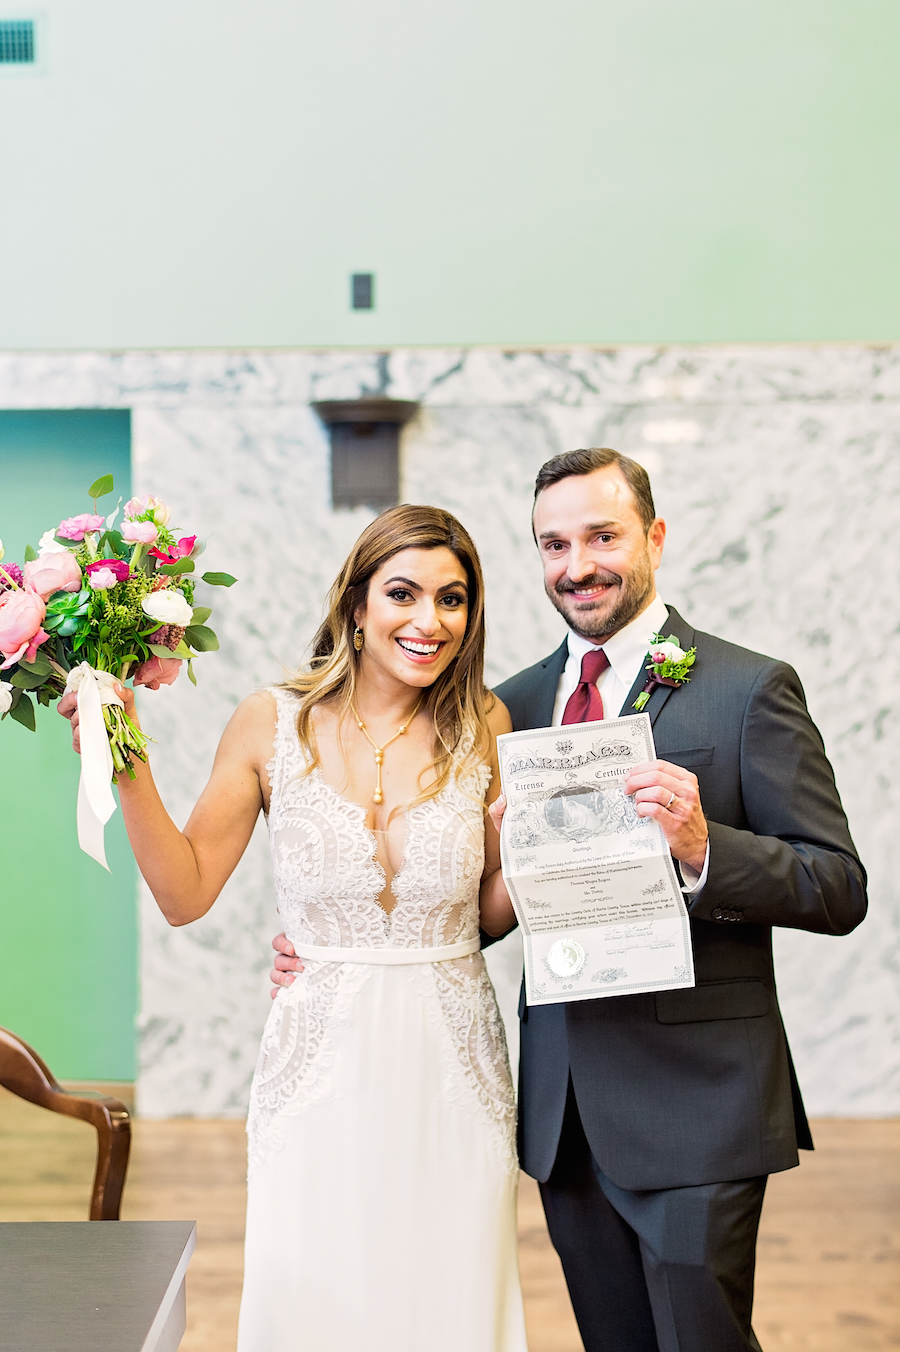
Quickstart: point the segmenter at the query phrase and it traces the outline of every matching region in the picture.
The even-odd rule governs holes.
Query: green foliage
[[[112,474],[106,474],[97,479],[91,486],[88,491],[88,496],[94,500],[107,495],[113,491],[114,483],[114,478]]]
[[[17,699],[13,696],[14,702],[9,711],[9,717],[32,732],[36,731],[35,710],[30,698],[22,692]]]
[[[193,611],[192,621],[192,625],[202,625],[208,620],[212,612],[212,607],[195,607]]]
[[[37,559],[38,555],[36,550],[30,545],[26,545],[24,553],[24,562],[27,563]]]
[[[159,658],[164,659],[170,659],[174,657],[173,651],[162,645],[150,643],[146,645],[150,653]]]
[[[34,662],[29,662],[19,658],[18,665],[19,667],[29,673],[44,676],[48,675],[52,670],[52,664],[47,656],[38,649]]]
[[[177,560],[174,564],[160,565],[157,571],[163,575],[172,576],[178,576],[193,572],[195,567],[194,562],[190,559],[185,558]]]
[[[45,675],[26,671],[18,668],[12,676],[10,682],[13,686],[23,690],[34,690],[41,686],[45,680]]]
[[[238,580],[231,575],[223,572],[207,572],[202,575],[202,580],[210,585],[230,587]]]
[[[187,667],[187,673],[190,681],[196,688],[197,682],[196,677],[194,673],[192,660],[188,660]]]
[[[219,641],[213,630],[205,625],[191,625],[186,629],[185,638],[187,643],[198,652],[215,651],[219,650]]]
[[[110,529],[102,534],[98,543],[98,547],[102,557],[109,559],[122,559],[126,558],[131,547],[124,540],[119,531]]]

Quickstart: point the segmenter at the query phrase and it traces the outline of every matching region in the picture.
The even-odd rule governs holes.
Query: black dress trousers
[[[673,1189],[629,1191],[617,1187],[598,1169],[585,1136],[570,1082],[556,1163],[541,1191],[551,1238],[559,1254],[586,1352],[760,1352],[751,1324],[756,1240],[766,1177]]]

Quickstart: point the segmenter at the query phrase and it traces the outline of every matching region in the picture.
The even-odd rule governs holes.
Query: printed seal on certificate
[[[586,951],[577,940],[567,938],[555,941],[546,954],[545,965],[552,976],[558,980],[570,980],[578,977],[584,968],[587,957]]]

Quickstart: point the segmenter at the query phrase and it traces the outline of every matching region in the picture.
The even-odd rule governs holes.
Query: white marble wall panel
[[[167,497],[184,527],[209,535],[208,565],[238,574],[240,585],[211,593],[223,651],[198,662],[199,691],[185,683],[143,698],[143,715],[159,744],[153,758],[166,801],[181,822],[205,780],[221,727],[241,697],[299,659],[316,625],[325,592],[368,513],[330,511],[327,440],[309,401],[380,391],[424,404],[403,440],[404,497],[446,506],[463,517],[482,551],[489,588],[489,675],[498,680],[554,648],[563,631],[542,590],[529,529],[530,483],[546,456],[582,444],[612,444],[646,463],[670,531],[661,589],[698,626],[795,663],[830,752],[854,833],[870,873],[872,910],[863,928],[845,940],[780,931],[776,942],[782,1002],[808,1104],[814,1113],[883,1114],[900,1110],[898,800],[893,762],[898,746],[900,451],[900,347],[764,347],[519,351],[0,354],[0,405],[7,407],[132,407],[136,488]],[[209,917],[184,930],[170,931],[142,894],[142,1111],[149,1113],[241,1113],[267,1001],[268,942],[277,927],[262,829]],[[502,984],[507,1007],[513,996],[509,955]]]

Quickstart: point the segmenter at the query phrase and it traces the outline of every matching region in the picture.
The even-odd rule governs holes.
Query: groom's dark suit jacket
[[[771,927],[781,926],[834,935],[848,934],[862,920],[866,909],[865,874],[855,851],[820,735],[809,717],[799,679],[788,665],[695,631],[670,607],[668,627],[684,648],[697,647],[691,682],[679,689],[656,688],[646,708],[653,725],[657,755],[696,773],[710,835],[709,880],[689,906],[696,975],[695,988],[536,1007],[521,1005],[522,1027],[520,1081],[520,1154],[525,1171],[543,1182],[554,1165],[570,1076],[586,1136],[600,1169],[617,1185],[630,1190],[657,1189],[749,1178],[789,1168],[798,1163],[797,1146],[811,1148],[812,1143],[777,1003],[772,956]],[[517,730],[549,726],[568,646],[564,643],[552,656],[508,680],[497,689]],[[628,715],[644,681],[643,671],[621,710]]]

